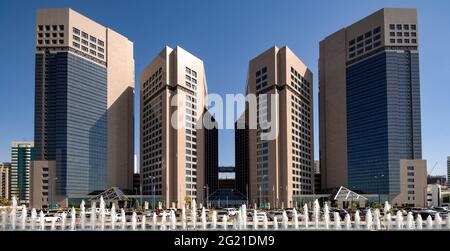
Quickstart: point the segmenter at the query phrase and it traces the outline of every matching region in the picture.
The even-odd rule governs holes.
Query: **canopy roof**
[[[103,197],[104,201],[108,201],[106,202],[113,201],[127,201],[128,199],[128,198],[122,190],[117,187],[112,187],[102,192],[92,199],[93,200],[95,201],[100,200],[101,197]]]
[[[367,198],[347,188],[343,186],[341,186],[337,192],[334,197],[334,200],[343,201],[348,201],[363,200],[367,200]]]

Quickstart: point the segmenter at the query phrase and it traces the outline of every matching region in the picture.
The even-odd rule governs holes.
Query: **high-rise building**
[[[447,184],[450,188],[450,156],[448,156],[447,159]]]
[[[247,93],[256,95],[257,106],[255,110],[257,115],[256,128],[252,128],[252,121],[249,121],[249,136],[250,198],[249,202],[264,205],[269,202],[274,207],[293,206],[302,194],[312,194],[314,189],[313,116],[313,74],[287,46],[280,48],[274,46],[250,61],[248,74]],[[249,107],[249,119],[253,120],[251,111],[253,107]],[[265,127],[274,121],[272,128]],[[268,135],[277,135],[273,139]]]
[[[219,187],[219,170],[218,147],[218,125],[214,118],[206,108],[204,114],[204,115],[208,124],[203,131],[205,139],[205,152],[203,158],[205,158],[205,172],[204,179],[205,185],[204,189],[208,189],[205,192],[205,196],[208,196],[216,191]]]
[[[322,190],[321,185],[321,181],[320,166],[320,162],[319,160],[315,160],[314,163],[314,179],[315,177],[314,184],[314,193],[318,193]]]
[[[320,159],[322,183],[322,188],[327,189],[337,188],[342,185],[368,193],[388,194],[391,199],[400,193],[400,160],[421,160],[421,129],[418,37],[419,35],[416,9],[382,9],[359,21],[330,35],[320,42],[319,77]]]
[[[249,192],[250,180],[249,176],[250,172],[249,163],[249,129],[247,121],[248,121],[248,113],[246,109],[242,114],[235,123],[235,185],[236,185],[235,189],[246,196],[249,196]]]
[[[202,119],[205,109],[207,89],[206,79],[203,61],[178,46],[174,48],[165,47],[140,74],[140,130],[141,134],[140,151],[141,178],[143,183],[143,193],[151,195],[155,192],[155,197],[166,206],[170,206],[175,202],[179,206],[194,199],[199,202],[203,202],[205,190],[205,135],[201,132],[203,124]]]
[[[133,53],[133,43],[120,34],[93,21],[70,9],[39,9],[37,13],[36,26],[35,83],[35,143],[37,160],[48,161],[55,161],[56,171],[56,194],[63,197],[72,194],[86,194],[95,190],[102,190],[114,186],[132,190],[134,142],[133,129],[134,64]]]
[[[29,205],[30,199],[30,166],[31,162],[35,157],[35,151],[33,142],[12,142],[11,155],[10,187],[10,198],[16,197],[18,204],[24,204]]]
[[[9,163],[3,162],[5,163],[0,163],[0,200],[5,199],[10,199],[10,177],[11,163]]]

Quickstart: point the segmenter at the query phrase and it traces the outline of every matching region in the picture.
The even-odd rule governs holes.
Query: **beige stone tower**
[[[276,207],[286,207],[293,206],[297,197],[303,194],[311,194],[314,188],[313,123],[313,74],[288,47],[273,47],[250,61],[249,65],[247,91],[248,94],[255,94],[260,102],[257,107],[257,115],[268,114],[268,122],[276,118],[271,118],[272,99],[278,99],[279,103],[274,114],[278,114],[278,138],[271,140],[262,140],[260,136],[263,132],[258,121],[258,129],[252,129],[250,121],[249,144],[250,192],[250,202],[257,203],[269,203]],[[263,101],[261,94],[273,94]],[[263,103],[267,103],[267,109],[263,108]]]
[[[205,110],[205,96],[207,92],[206,78],[203,61],[178,46],[174,48],[165,47],[140,74],[140,112],[141,176],[143,187],[143,193],[147,195],[154,195],[157,201],[168,207],[175,203],[179,206],[195,198],[203,198],[204,174],[204,138],[197,125]]]

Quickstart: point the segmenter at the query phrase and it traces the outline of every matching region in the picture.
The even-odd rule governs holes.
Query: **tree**
[[[0,200],[0,205],[3,206],[8,206],[9,204],[9,200],[6,198],[2,198],[4,199]]]

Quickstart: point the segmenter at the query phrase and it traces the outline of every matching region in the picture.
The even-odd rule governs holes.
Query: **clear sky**
[[[418,8],[420,36],[420,63],[421,83],[423,158],[428,160],[429,172],[436,162],[439,162],[432,174],[446,174],[446,156],[450,155],[450,84],[449,80],[450,66],[450,0],[414,1],[399,0],[395,1],[367,0],[315,1],[236,0],[218,1],[205,0],[201,1],[128,1],[122,0],[34,1],[0,0],[0,103],[0,161],[9,161],[11,140],[33,140],[35,22],[35,12],[37,8],[60,7],[69,7],[94,20],[128,37],[134,43],[136,81],[140,72],[165,45],[173,47],[179,45],[204,61],[205,65],[209,92],[221,94],[232,93],[243,93],[246,84],[248,61],[273,45],[290,47],[297,55],[314,73],[315,123],[315,158],[318,159],[318,111],[317,101],[319,41],[328,35],[384,7],[411,7]],[[219,158],[222,165],[234,165],[234,130],[222,130],[219,134]],[[136,152],[138,152],[139,95],[136,95],[136,135]],[[139,94],[139,84],[136,82],[136,94]]]

